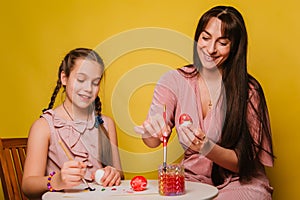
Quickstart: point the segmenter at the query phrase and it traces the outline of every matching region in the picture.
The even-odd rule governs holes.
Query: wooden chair
[[[22,178],[23,174],[23,166],[25,161],[26,153],[27,142],[27,138],[0,138],[0,161],[1,165],[0,170],[0,176],[1,178],[3,191],[5,199],[12,200],[22,200],[27,199],[23,193],[21,189]]]

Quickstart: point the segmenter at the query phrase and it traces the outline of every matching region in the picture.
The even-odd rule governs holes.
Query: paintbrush
[[[167,129],[166,116],[166,105],[164,105],[163,116],[164,121],[165,125],[165,129],[164,130],[165,132],[163,134],[163,170],[166,171],[167,163],[167,140],[166,133]]]
[[[60,145],[64,151],[69,160],[73,160],[73,158],[70,153],[67,149],[64,144],[60,139],[59,141],[58,141]],[[86,189],[88,189],[90,191],[95,191],[95,188],[90,187],[89,185],[84,178],[81,178],[81,179],[83,182],[87,187]]]

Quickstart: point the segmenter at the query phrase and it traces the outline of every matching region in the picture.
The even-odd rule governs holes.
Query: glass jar
[[[171,164],[166,166],[166,168],[163,168],[163,166],[160,166],[158,172],[158,180],[159,194],[165,196],[174,196],[181,195],[185,193],[185,187],[184,172],[184,168],[182,165],[178,164]]]

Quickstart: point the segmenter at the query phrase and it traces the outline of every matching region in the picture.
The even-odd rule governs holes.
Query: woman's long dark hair
[[[222,77],[226,92],[227,111],[222,132],[221,138],[218,144],[225,148],[232,149],[236,152],[239,161],[238,165],[239,171],[240,181],[246,181],[251,179],[255,175],[257,164],[258,154],[262,151],[266,151],[262,146],[262,138],[266,139],[271,149],[268,153],[274,158],[273,154],[271,136],[271,132],[269,124],[268,111],[263,91],[259,83],[251,76],[247,73],[247,43],[248,43],[246,27],[242,16],[235,8],[228,6],[217,6],[207,11],[200,19],[195,34],[194,40],[195,40],[193,53],[194,65],[198,71],[192,72],[193,76],[201,71],[202,65],[198,55],[197,47],[197,43],[200,35],[212,17],[216,17],[222,21],[222,32],[224,37],[228,38],[231,42],[230,53],[227,59],[222,66]],[[256,116],[261,124],[260,140],[256,143],[253,139],[250,133],[247,118],[249,102],[251,108],[255,109]],[[212,179],[215,185],[222,184],[226,175],[232,173],[214,163],[212,171]],[[251,84],[259,95],[259,105],[255,108],[249,100],[249,87]]]

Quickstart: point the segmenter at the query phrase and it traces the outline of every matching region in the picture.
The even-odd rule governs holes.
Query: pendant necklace
[[[210,110],[213,106],[213,102],[215,104],[217,104],[219,98],[220,98],[221,93],[222,83],[216,90],[212,90],[212,92],[210,92],[210,97],[212,98],[210,98],[208,106]]]
[[[210,110],[212,107],[212,102],[210,98],[208,106]]]

